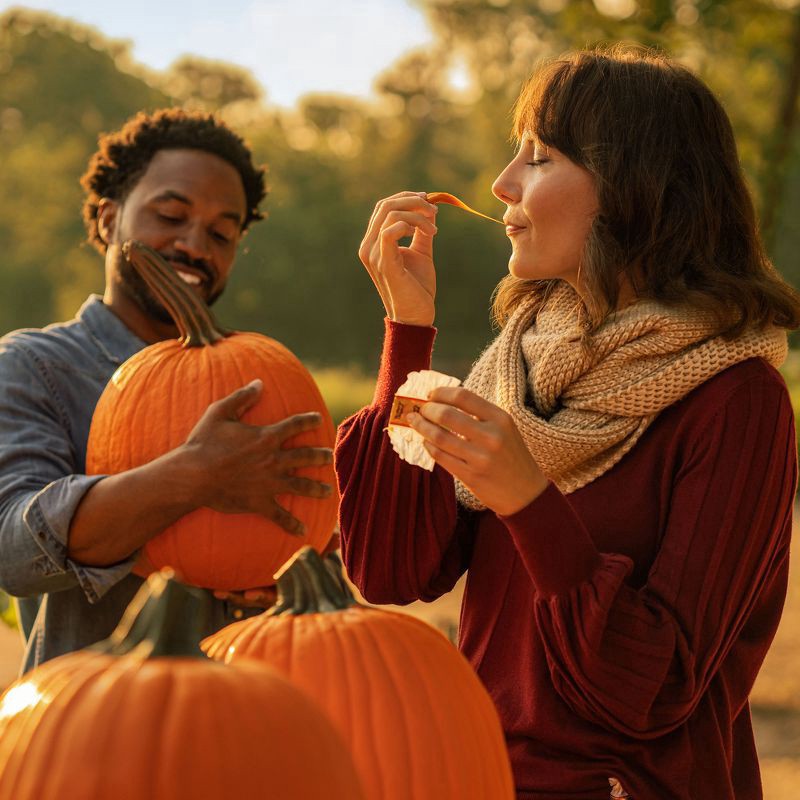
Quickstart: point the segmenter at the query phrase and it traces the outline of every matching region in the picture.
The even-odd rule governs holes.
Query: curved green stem
[[[280,569],[275,575],[277,583],[278,597],[276,605],[267,612],[268,615],[292,614],[327,613],[343,610],[349,607],[359,605],[343,578],[341,561],[332,553],[324,561],[310,545],[297,551]]]
[[[145,658],[187,656],[205,658],[198,644],[207,633],[210,610],[210,599],[205,591],[184,585],[175,580],[171,570],[166,569],[149,576],[130,603],[117,627],[110,637],[88,648],[93,651],[118,656],[134,653]]]

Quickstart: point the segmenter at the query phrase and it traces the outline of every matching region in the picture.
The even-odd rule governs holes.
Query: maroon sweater
[[[747,697],[778,625],[785,594],[796,468],[793,414],[781,374],[761,359],[749,359],[713,377],[657,417],[630,453],[604,475],[566,497],[552,484],[528,506],[509,518],[456,506],[452,476],[437,466],[432,474],[398,459],[384,432],[393,395],[410,370],[428,368],[435,329],[389,323],[374,402],[341,425],[335,461],[341,494],[342,551],[349,574],[369,602],[398,604],[433,599],[448,591],[468,568],[458,644],[491,694],[505,729],[519,798],[607,800],[611,775],[637,800],[757,800],[762,794]]]

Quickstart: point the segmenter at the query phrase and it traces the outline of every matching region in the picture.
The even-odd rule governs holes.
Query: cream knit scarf
[[[758,355],[777,367],[786,359],[787,339],[784,329],[751,330],[730,343],[713,334],[715,319],[710,313],[690,308],[668,308],[654,301],[641,300],[618,311],[593,335],[589,350],[581,346],[581,318],[586,315],[578,296],[568,283],[559,281],[535,290],[515,311],[501,332],[475,363],[463,385],[511,414],[536,462],[563,493],[572,493],[608,471],[631,449],[660,412],[724,368]],[[457,499],[469,509],[485,508],[463,484],[456,480]]]

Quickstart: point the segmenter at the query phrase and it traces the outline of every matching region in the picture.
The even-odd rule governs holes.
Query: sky
[[[319,91],[369,97],[373,78],[408,50],[431,43],[434,38],[421,11],[406,0],[194,0],[190,3],[165,0],[130,0],[125,3],[90,0],[35,0],[19,3],[0,3],[0,13],[16,5],[46,11],[90,25],[112,39],[129,39],[135,60],[155,69],[163,69],[181,55],[188,53],[239,65],[252,71],[272,104],[290,106],[304,93]]]

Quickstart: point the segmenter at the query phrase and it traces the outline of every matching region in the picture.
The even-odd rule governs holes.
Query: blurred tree
[[[798,12],[759,0],[594,0],[418,0],[436,27],[437,45],[407,54],[375,79],[376,99],[370,103],[333,95],[309,94],[291,111],[269,108],[255,79],[241,68],[192,56],[183,57],[161,74],[131,64],[129,44],[110,41],[88,28],[37,12],[12,11],[0,16],[0,234],[4,257],[0,265],[0,329],[40,324],[69,316],[89,291],[102,288],[101,259],[82,242],[80,177],[100,131],[115,128],[135,111],[180,102],[218,111],[252,143],[257,161],[269,163],[268,220],[249,231],[228,289],[220,303],[220,316],[233,327],[263,331],[280,339],[311,364],[356,363],[373,370],[380,348],[383,308],[356,253],[377,199],[401,190],[454,191],[477,208],[497,217],[500,203],[490,195],[491,183],[510,157],[510,110],[520,85],[540,57],[599,41],[626,38],[666,48],[699,71],[722,97],[731,114],[746,166],[754,184],[766,186],[779,111],[788,107],[786,74],[793,57],[789,26]],[[506,270],[509,245],[500,227],[443,206],[435,246],[439,278],[436,366],[461,376],[491,335],[488,310],[491,291]],[[790,278],[800,247],[800,229],[791,208],[800,198],[800,157],[796,133],[790,135],[786,159],[788,182],[775,213],[775,257]]]
[[[185,55],[178,59],[162,74],[154,80],[164,93],[185,107],[214,111],[234,102],[247,101],[257,101],[263,99],[263,90],[249,71],[237,66],[192,55]]]
[[[474,79],[485,93],[475,110],[493,120],[506,116],[520,86],[540,60],[571,49],[624,40],[665,50],[699,73],[722,99],[736,131],[742,162],[751,182],[774,253],[780,252],[769,234],[775,220],[781,216],[780,206],[790,165],[786,162],[798,133],[795,126],[800,60],[800,4],[792,0],[562,0],[416,0],[451,53],[459,53],[469,65]],[[800,286],[800,263],[796,260],[779,265],[787,276]]]
[[[153,108],[170,103],[168,98],[136,76],[122,70],[129,65],[129,44],[111,41],[89,28],[43,13],[14,9],[0,16],[0,175],[0,242],[2,247],[0,315],[3,330],[26,326],[38,326],[71,316],[90,291],[103,289],[102,263],[94,251],[82,246],[84,231],[80,216],[82,193],[78,181],[95,146],[99,131],[114,128],[141,108]]]
[[[763,225],[767,242],[774,248],[777,233],[778,219],[781,210],[790,160],[792,143],[797,137],[798,97],[800,93],[800,6],[794,11],[793,32],[791,39],[791,60],[778,111],[774,137],[763,183],[764,206],[763,215]],[[788,208],[797,208],[790,204]]]

